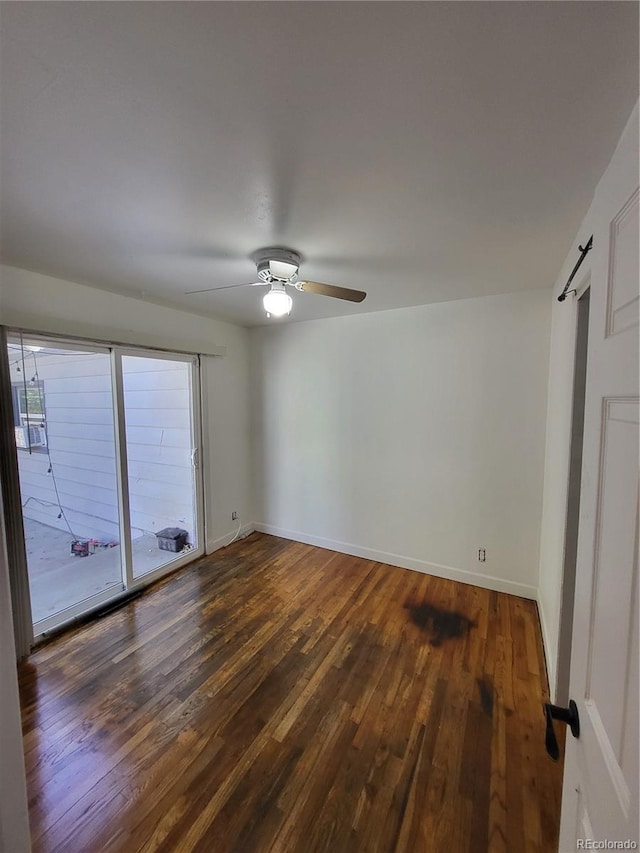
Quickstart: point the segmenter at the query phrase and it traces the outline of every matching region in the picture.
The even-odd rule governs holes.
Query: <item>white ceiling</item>
[[[286,245],[303,253],[302,276],[368,291],[361,306],[294,291],[293,321],[551,286],[638,95],[638,3],[620,2],[318,2],[86,2],[4,2],[1,23],[1,258],[12,265],[252,325],[267,322],[260,304],[261,289],[247,287],[188,297],[184,291],[255,281],[251,252],[267,245]]]

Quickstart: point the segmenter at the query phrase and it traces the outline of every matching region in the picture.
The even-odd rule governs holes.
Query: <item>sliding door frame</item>
[[[201,452],[201,416],[200,383],[199,379],[200,363],[199,357],[188,354],[129,347],[113,347],[113,354],[115,369],[114,387],[118,396],[114,401],[114,412],[117,435],[120,513],[124,523],[122,534],[125,544],[123,551],[123,579],[127,593],[137,590],[205,554],[204,493],[202,468],[200,464]],[[126,415],[124,401],[124,387],[122,367],[122,358],[126,356],[170,360],[190,364],[191,440],[191,464],[194,488],[193,501],[197,546],[184,555],[168,562],[156,569],[134,578],[132,551],[126,432]]]
[[[113,417],[115,438],[117,491],[121,549],[121,563],[122,579],[125,591],[129,592],[134,585],[130,520],[130,506],[128,482],[128,465],[122,367],[122,353],[118,347],[111,348],[111,370]]]
[[[103,591],[63,609],[57,613],[33,624],[33,639],[35,644],[52,631],[56,631],[91,613],[132,594],[205,554],[206,535],[202,454],[202,427],[201,372],[200,357],[196,354],[146,347],[136,347],[36,331],[6,327],[6,337],[22,335],[46,342],[77,349],[84,347],[92,351],[110,354],[113,417],[115,449],[118,511],[120,530],[122,587]],[[156,569],[135,578],[133,572],[127,451],[122,360],[123,356],[153,358],[190,363],[191,466],[193,473],[193,498],[194,518],[197,546]],[[8,369],[0,381],[10,384]],[[26,581],[28,586],[28,570],[25,565]]]

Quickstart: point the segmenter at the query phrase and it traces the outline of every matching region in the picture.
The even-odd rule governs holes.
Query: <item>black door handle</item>
[[[553,718],[569,725],[572,734],[575,738],[579,738],[580,732],[579,718],[577,706],[574,700],[570,700],[568,709],[548,703],[544,705],[546,717],[546,729],[545,744],[548,753],[553,760],[559,759],[559,748],[553,725]]]

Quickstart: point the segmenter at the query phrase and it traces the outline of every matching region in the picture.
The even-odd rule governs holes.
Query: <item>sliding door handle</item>
[[[192,466],[195,470],[199,468],[199,448],[197,447],[192,450],[191,454],[191,458]]]
[[[568,709],[545,702],[546,728],[545,745],[548,753],[553,760],[559,759],[559,748],[553,725],[553,720],[556,719],[569,725],[572,734],[575,738],[579,738],[580,732],[579,718],[577,706],[574,700],[570,700]]]

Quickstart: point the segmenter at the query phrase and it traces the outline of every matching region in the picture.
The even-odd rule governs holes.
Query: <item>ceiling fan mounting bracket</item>
[[[282,247],[272,247],[259,250],[253,254],[252,258],[256,264],[258,277],[267,284],[273,281],[290,282],[296,276],[302,259],[299,253]]]

